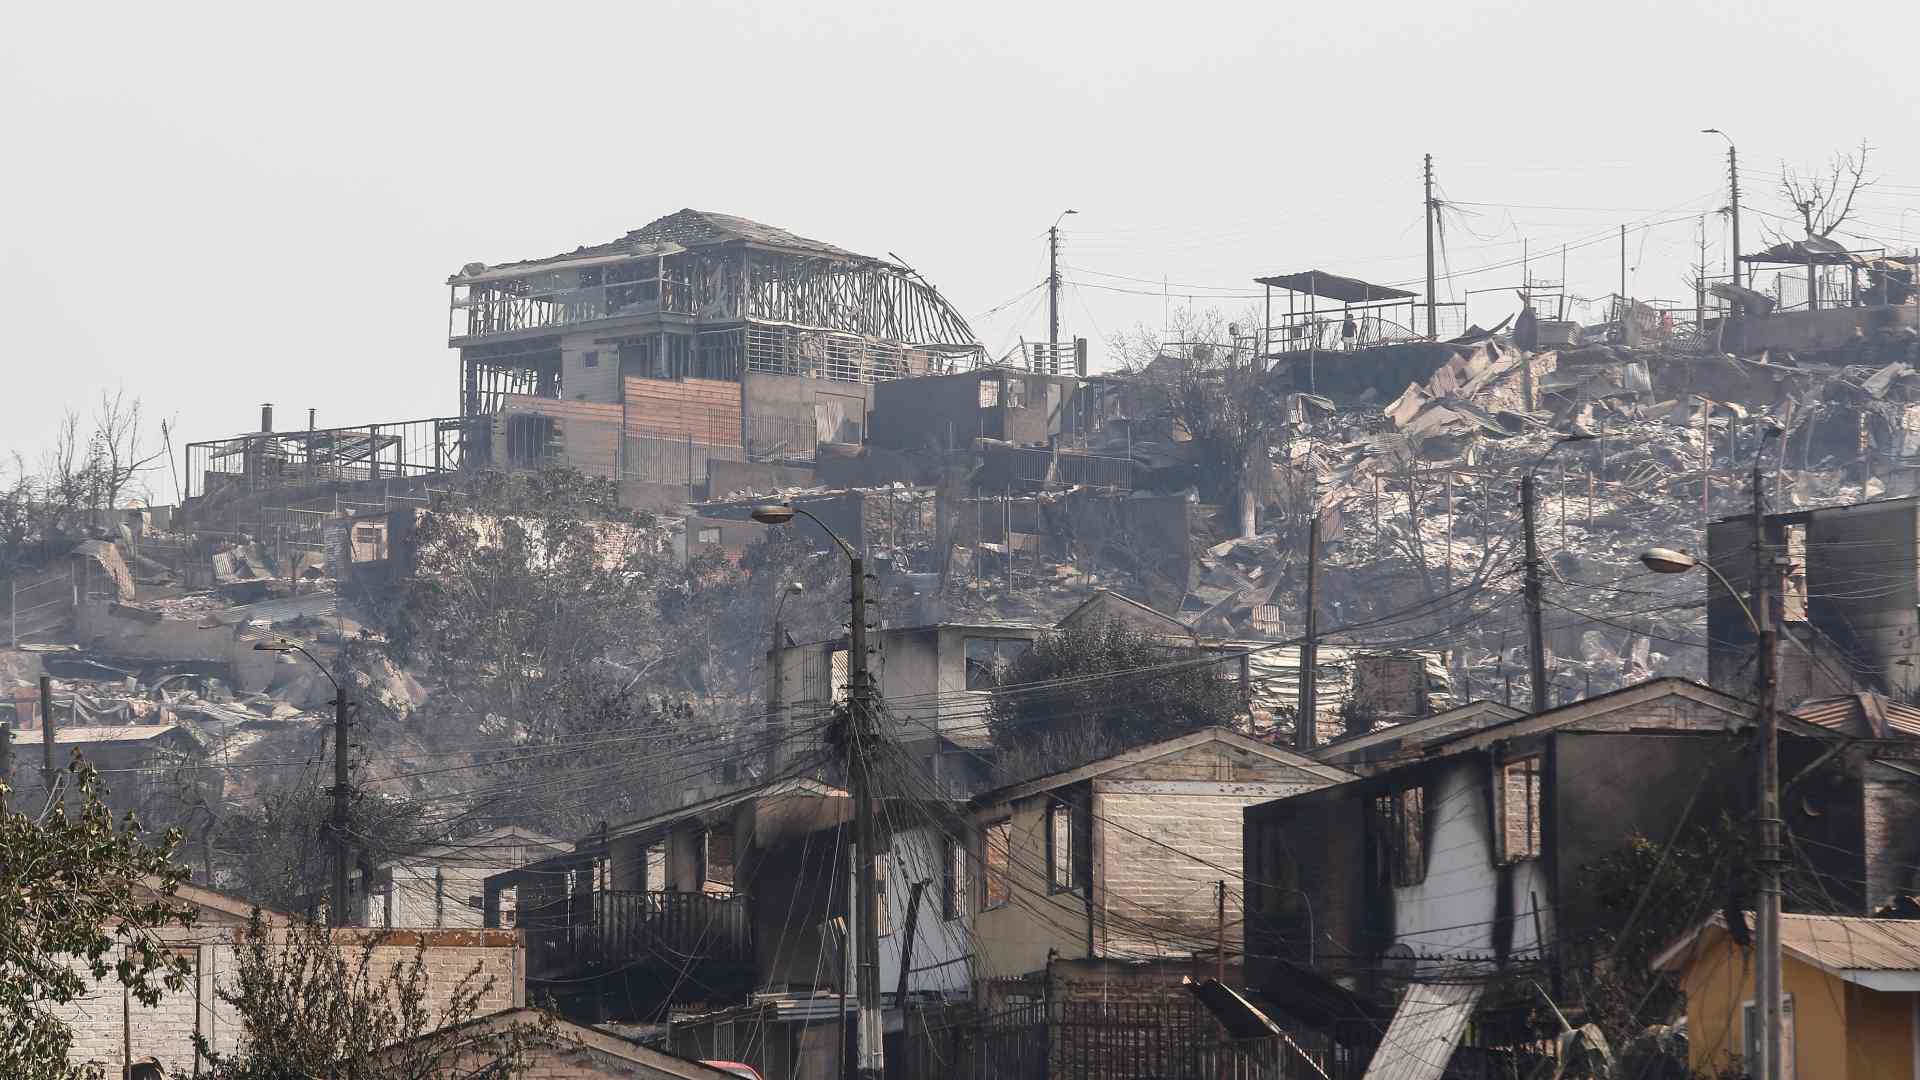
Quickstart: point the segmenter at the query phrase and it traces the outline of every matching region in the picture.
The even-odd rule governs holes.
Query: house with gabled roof
[[[1241,875],[1242,813],[1248,806],[1349,781],[1353,774],[1217,726],[1139,746],[1072,768],[982,793],[970,802],[972,883],[977,980],[1019,977],[1043,971],[1051,959],[1146,959],[1212,953],[1221,930],[1216,881],[1227,879],[1238,892]],[[1228,952],[1239,950],[1239,912],[1228,911]]]
[[[1684,678],[1659,678],[1540,713],[1500,719],[1489,709],[1463,728],[1443,714],[1380,734],[1394,737],[1358,751],[1360,779],[1252,807],[1246,814],[1250,985],[1285,975],[1284,963],[1316,963],[1327,973],[1382,990],[1387,969],[1415,979],[1428,972],[1496,974],[1517,963],[1577,964],[1601,913],[1581,881],[1582,872],[1641,836],[1661,843],[1687,829],[1750,820],[1754,802],[1754,706],[1741,699]],[[1906,771],[1920,754],[1920,741],[1855,739],[1797,717],[1782,716],[1780,758],[1787,789],[1785,824],[1807,872],[1845,909],[1865,916],[1888,900],[1902,863],[1911,863],[1908,817],[1920,792],[1920,777]]]

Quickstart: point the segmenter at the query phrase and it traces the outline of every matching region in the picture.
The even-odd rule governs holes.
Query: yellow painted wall
[[[1012,804],[1011,865],[1012,901],[998,907],[977,912],[974,929],[981,978],[1012,977],[1045,970],[1050,949],[1065,959],[1086,956],[1086,904],[1080,893],[1050,893],[1046,877],[1045,812],[1049,796],[1042,794]],[[982,816],[976,819],[976,844],[994,817]],[[982,897],[976,886],[975,903]]]
[[[1793,998],[1796,1077],[1800,1080],[1914,1080],[1913,994],[1880,994],[1849,985],[1819,969],[1787,957],[1783,970],[1783,990]],[[1708,930],[1681,982],[1686,994],[1691,1063],[1694,1069],[1710,1075],[1744,1052],[1743,1005],[1753,997],[1752,952],[1736,947],[1724,933]]]
[[[1849,1057],[1847,1077],[1851,1080],[1912,1080],[1916,1075],[1914,1022],[1916,1001],[1920,996],[1912,993],[1885,993],[1847,985],[1847,1014],[1849,1019],[1848,1048]]]

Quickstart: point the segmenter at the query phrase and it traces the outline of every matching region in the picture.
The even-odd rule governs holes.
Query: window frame
[[[1012,820],[1010,816],[987,823],[981,830],[981,861],[982,871],[979,891],[980,911],[989,911],[1008,906],[1012,898]],[[1004,838],[999,848],[1003,854],[1001,864],[996,868],[993,856],[996,832]],[[1001,895],[997,901],[993,898],[997,882]]]
[[[962,637],[963,687],[968,692],[989,692],[998,688],[1005,674],[1034,644],[1031,639],[1018,637],[968,634]],[[979,681],[975,679],[976,661],[973,655],[975,643],[991,645],[991,658],[982,668],[984,673]],[[1007,655],[1009,644],[1016,647],[1011,655]]]
[[[1051,796],[1043,812],[1043,825],[1049,894],[1082,894],[1089,878],[1090,848],[1089,822],[1072,800]],[[1063,830],[1067,849],[1062,854],[1060,847]]]
[[[1781,995],[1781,1028],[1783,1044],[1780,1048],[1782,1080],[1793,1080],[1796,1074],[1797,1044],[1796,1013],[1793,993],[1783,991]],[[1741,1048],[1745,1061],[1752,1062],[1758,1043],[1758,1033],[1754,1030],[1758,1012],[1756,998],[1745,998],[1741,1004]]]
[[[1373,804],[1375,824],[1380,839],[1378,872],[1382,883],[1394,887],[1408,887],[1424,883],[1427,871],[1427,816],[1424,784],[1395,785],[1374,797]]]
[[[941,913],[943,922],[961,918],[965,911],[965,846],[951,835],[942,835],[942,848]]]
[[[1538,752],[1497,762],[1495,791],[1498,827],[1496,833],[1498,861],[1505,866],[1540,857],[1544,844],[1542,779],[1544,774],[1544,756]],[[1508,777],[1516,769],[1523,769],[1526,775],[1525,790],[1529,819],[1521,824],[1528,843],[1527,849],[1516,853],[1511,843],[1512,825],[1510,818],[1513,809],[1511,788]]]

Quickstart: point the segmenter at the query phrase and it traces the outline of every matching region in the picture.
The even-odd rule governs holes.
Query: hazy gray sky
[[[1862,202],[1859,230],[1905,247],[1920,241],[1919,151],[1912,136],[1920,5],[1743,3],[1009,4],[730,3],[606,5],[29,5],[13,12],[0,51],[0,288],[7,317],[0,445],[38,453],[61,410],[122,386],[196,440],[250,429],[264,400],[300,424],[311,406],[324,426],[445,415],[457,409],[444,279],[464,263],[540,256],[607,239],[683,206],[740,214],[874,255],[896,252],[936,282],[996,352],[1046,331],[1038,292],[986,315],[1044,277],[1044,230],[1066,207],[1064,329],[1095,339],[1163,317],[1162,278],[1236,311],[1253,275],[1315,266],[1391,283],[1421,275],[1419,156],[1433,152],[1443,196],[1461,205],[1446,238],[1452,291],[1516,284],[1518,271],[1465,272],[1518,257],[1523,234],[1557,278],[1559,244],[1600,238],[1569,256],[1573,292],[1598,297],[1617,287],[1619,224],[1689,219],[1630,234],[1633,294],[1679,298],[1697,238],[1694,216],[1724,204],[1724,143],[1697,130],[1718,125],[1738,139],[1754,211],[1783,212],[1772,185],[1781,161],[1816,162],[1867,137],[1884,184]],[[1471,310],[1484,323],[1512,306],[1487,294]],[[1723,225],[1709,219],[1710,258],[1724,267]]]

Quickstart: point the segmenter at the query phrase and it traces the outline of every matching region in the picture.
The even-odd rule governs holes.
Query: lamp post
[[[1057,353],[1059,321],[1058,316],[1058,300],[1060,285],[1057,260],[1059,223],[1066,216],[1077,214],[1077,210],[1067,209],[1062,212],[1048,231],[1049,245],[1049,278],[1048,334],[1049,350],[1048,361],[1049,373],[1058,374],[1058,357]]]
[[[349,855],[348,827],[349,821],[349,788],[347,734],[348,722],[348,704],[344,688],[312,654],[296,643],[283,638],[255,643],[254,651],[281,653],[297,652],[311,662],[328,680],[335,690],[334,777],[331,829],[333,834],[335,859],[328,920],[330,926],[350,925],[347,902]]]
[[[864,1080],[881,1080],[884,1064],[878,952],[878,897],[875,878],[876,842],[868,752],[874,737],[871,686],[867,668],[864,564],[861,556],[814,514],[789,504],[756,506],[751,512],[752,519],[762,524],[785,525],[798,515],[813,521],[850,560],[850,601],[849,680],[845,737],[850,794],[854,804],[856,944],[854,977],[857,1001],[857,1075]]]
[[[1582,431],[1557,438],[1529,467],[1522,476],[1521,493],[1525,550],[1524,571],[1524,593],[1529,635],[1529,676],[1531,685],[1532,711],[1535,715],[1549,709],[1543,619],[1543,587],[1535,518],[1535,476],[1539,467],[1561,446],[1571,443],[1597,441],[1600,435]]]
[[[1775,621],[1771,609],[1771,578],[1777,569],[1768,557],[1762,481],[1763,442],[1756,450],[1751,475],[1753,502],[1751,517],[1754,553],[1751,605],[1739,599],[1739,593],[1720,570],[1709,562],[1673,549],[1653,548],[1641,553],[1641,562],[1657,574],[1683,573],[1695,566],[1704,567],[1735,598],[1755,635],[1759,652],[1756,737],[1759,743],[1757,875],[1760,881],[1756,918],[1755,998],[1763,1037],[1757,1040],[1752,1075],[1758,1080],[1781,1080],[1781,1008],[1782,968],[1780,943],[1781,883],[1776,647]],[[1777,437],[1781,429],[1771,425],[1762,438]]]

